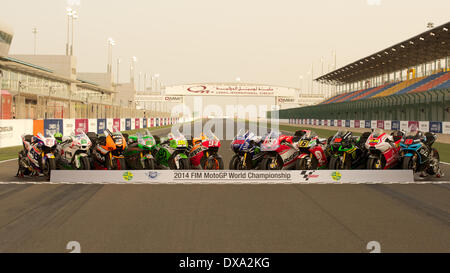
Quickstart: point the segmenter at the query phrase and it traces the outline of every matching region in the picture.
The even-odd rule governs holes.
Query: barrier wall
[[[16,119],[0,120],[0,148],[22,145],[21,136],[25,134],[34,134],[41,133],[47,136],[60,132],[64,135],[69,135],[75,132],[86,132],[90,131],[100,134],[107,128],[111,131],[122,131],[155,127],[159,126],[159,122],[163,118],[151,118],[147,119],[139,118],[119,118],[111,119],[47,119],[43,120],[21,119]],[[164,124],[171,125],[179,122],[180,118],[166,118]],[[156,119],[158,122],[154,122]]]
[[[360,128],[374,129],[379,128],[387,130],[403,130],[407,131],[409,127],[414,124],[423,132],[429,132],[446,134],[450,134],[450,122],[428,121],[410,121],[388,120],[330,120],[308,119],[294,119],[292,118],[287,120],[289,124],[304,125],[321,125],[337,127]]]

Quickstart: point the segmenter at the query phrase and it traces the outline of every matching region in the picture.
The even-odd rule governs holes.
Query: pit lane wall
[[[426,132],[431,132],[441,134],[450,134],[450,122],[430,121],[415,121],[393,120],[359,120],[323,119],[303,119],[291,118],[286,120],[288,124],[297,125],[305,125],[326,126],[337,127],[358,128],[362,128],[373,129],[380,128],[386,130],[401,130],[408,131],[409,126],[415,124],[421,131]],[[279,123],[282,123],[281,119]]]
[[[124,131],[170,125],[174,124],[178,122],[183,122],[183,118],[156,117],[151,118],[112,118],[90,119],[45,119],[41,120],[23,119],[16,119],[0,120],[0,148],[16,146],[22,145],[21,136],[25,134],[34,134],[41,133],[47,136],[60,132],[64,135],[69,135],[75,132],[94,132],[101,134],[106,129],[113,131]]]

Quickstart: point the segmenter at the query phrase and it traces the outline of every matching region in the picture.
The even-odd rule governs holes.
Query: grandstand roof
[[[406,69],[413,66],[449,56],[450,56],[450,22],[429,30],[404,41],[342,67],[329,73],[315,79],[317,81],[329,84],[339,84],[350,83],[363,80],[386,73],[391,73],[402,69]]]

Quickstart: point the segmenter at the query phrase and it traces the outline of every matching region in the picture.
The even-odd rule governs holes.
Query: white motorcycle
[[[50,177],[51,171],[56,169],[56,162],[54,152],[56,151],[57,145],[56,139],[53,136],[49,137],[44,137],[40,132],[36,136],[28,135],[22,135],[22,141],[24,149],[19,153],[18,164],[19,166],[17,174],[18,177],[29,176],[45,176],[48,180]]]
[[[76,135],[72,134],[71,136],[58,139],[59,144],[57,149],[58,153],[57,157],[58,167],[66,169],[87,170],[91,170],[90,157],[89,159],[90,152],[90,148],[92,145],[92,143],[88,136],[83,132]]]

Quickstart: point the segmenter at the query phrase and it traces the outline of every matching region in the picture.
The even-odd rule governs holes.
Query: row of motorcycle
[[[22,136],[23,149],[19,152],[17,176],[44,176],[49,178],[52,170],[59,169],[94,170],[163,169],[223,169],[224,164],[222,157],[217,153],[221,144],[219,139],[211,132],[195,137],[188,141],[185,136],[178,131],[162,137],[154,136],[147,130],[131,135],[111,131],[107,129],[101,135],[91,132],[82,132],[68,136],[63,136],[59,133],[46,137],[39,132],[36,136],[30,135]]]
[[[433,175],[439,177],[443,175],[440,169],[440,160],[438,151],[432,146],[437,138],[436,134],[420,132],[416,126],[408,127],[408,133],[401,131],[394,131],[390,134],[381,129],[376,129],[370,132],[366,132],[359,136],[355,136],[351,131],[341,130],[327,139],[318,137],[315,132],[308,130],[297,130],[293,136],[289,136],[276,131],[272,131],[261,137],[247,130],[241,130],[231,143],[231,147],[235,154],[230,161],[229,168],[243,170],[255,169],[274,170],[294,169],[301,170],[330,169],[390,169],[395,168],[410,169],[422,176]]]
[[[394,168],[411,169],[424,175],[441,176],[439,152],[432,146],[438,136],[432,133],[424,133],[411,126],[407,132],[395,131],[389,134],[380,128],[356,137],[351,131],[341,130],[327,139],[321,138],[312,130],[297,130],[293,136],[286,135],[276,131],[269,132],[262,137],[244,129],[240,130],[231,143],[231,148],[234,153],[229,163],[229,169],[240,170],[260,169],[265,170],[284,170],[291,169],[304,170],[327,169],[389,169]],[[211,131],[189,140],[179,131],[171,132],[165,137],[154,136],[147,130],[131,135],[105,130],[102,136],[92,132],[63,136],[59,133],[45,138],[42,134],[22,136],[23,150],[19,152],[19,165],[17,176],[45,176],[49,178],[51,171],[56,169],[107,170],[146,169],[200,169],[219,170],[224,169],[223,159],[218,152],[222,142]]]

